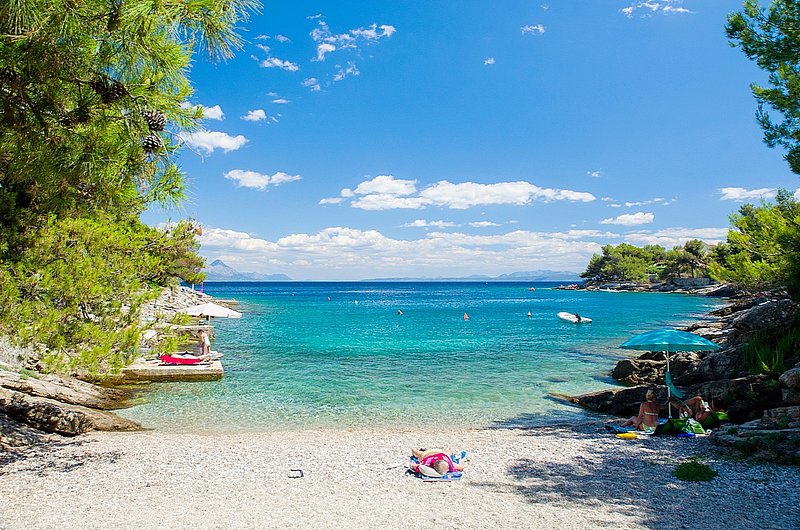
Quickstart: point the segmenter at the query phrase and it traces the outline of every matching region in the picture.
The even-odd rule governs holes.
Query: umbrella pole
[[[671,394],[669,386],[670,385],[666,385],[666,378],[669,371],[669,352],[668,347],[665,353],[666,361],[665,384],[667,387],[667,392],[668,398],[667,402],[668,410],[668,419],[671,419]]]

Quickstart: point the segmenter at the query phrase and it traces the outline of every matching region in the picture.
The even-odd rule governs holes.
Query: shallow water
[[[720,300],[672,294],[568,291],[550,290],[554,284],[528,283],[220,283],[206,284],[206,292],[218,298],[237,298],[243,319],[215,319],[215,348],[224,354],[225,378],[218,382],[164,383],[150,386],[147,402],[122,413],[158,430],[222,432],[338,427],[374,427],[520,425],[536,424],[586,413],[552,398],[549,394],[576,394],[614,385],[608,374],[618,359],[628,354],[616,347],[633,334],[700,318]],[[590,324],[570,324],[555,317],[559,311],[578,312],[595,320]]]

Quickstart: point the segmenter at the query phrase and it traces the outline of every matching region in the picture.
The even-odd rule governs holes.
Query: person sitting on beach
[[[711,405],[703,399],[702,396],[696,396],[685,401],[685,405],[691,409],[687,410],[685,406],[679,406],[681,411],[692,417],[701,424],[715,412],[724,411],[724,406],[722,400],[715,398],[711,400]]]
[[[633,416],[624,422],[622,426],[633,426],[638,430],[644,430],[655,429],[658,425],[658,419],[661,406],[655,400],[655,392],[651,389],[646,392],[646,401],[640,405],[638,416]]]
[[[463,471],[464,467],[462,464],[453,462],[450,456],[442,450],[434,450],[412,449],[411,452],[413,457],[417,458],[417,463],[412,463],[409,468],[415,473],[419,472],[419,466],[424,465],[432,468],[442,476],[449,472],[458,471]]]

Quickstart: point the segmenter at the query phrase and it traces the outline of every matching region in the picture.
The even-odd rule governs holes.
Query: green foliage
[[[744,289],[759,290],[786,288],[796,298],[800,293],[800,203],[787,191],[779,190],[775,204],[763,203],[759,206],[744,204],[737,214],[732,215],[730,221],[733,228],[728,232],[727,241],[717,246],[713,251],[710,272],[713,278],[735,284]]]
[[[753,335],[743,349],[743,360],[745,368],[751,373],[756,374],[778,375],[784,372],[787,366],[791,366],[797,361],[800,350],[800,323],[796,322],[791,326],[783,329],[757,332]],[[775,384],[768,381],[770,389]]]
[[[171,323],[177,325],[189,325],[195,319],[189,315],[185,313],[175,313],[171,320]]]
[[[707,246],[700,240],[690,240],[682,247],[667,251],[659,245],[650,245],[640,248],[624,243],[617,246],[607,245],[602,248],[603,254],[592,256],[585,272],[580,276],[590,281],[601,282],[626,281],[648,283],[650,274],[656,274],[663,280],[679,277],[685,273],[691,277],[707,273]]]
[[[796,0],[773,0],[767,10],[758,0],[745,0],[743,11],[729,14],[725,31],[732,45],[740,47],[743,52],[769,74],[769,88],[752,83],[751,88],[758,105],[756,117],[764,132],[764,142],[771,147],[781,147],[787,150],[785,157],[793,173],[800,173],[800,105],[797,100],[800,93],[800,31],[800,11]],[[779,122],[773,121],[776,116]]]
[[[164,285],[180,270],[176,262],[201,264],[194,252],[193,240],[182,239],[182,234],[192,229],[188,223],[179,224],[167,231],[152,228],[137,222],[118,222],[106,217],[95,219],[58,219],[52,217],[38,233],[34,244],[25,249],[15,262],[8,264],[6,297],[12,302],[0,307],[0,331],[14,335],[20,342],[38,345],[44,350],[42,361],[50,371],[69,371],[80,367],[93,373],[119,369],[131,360],[139,341],[138,310],[143,303],[155,297],[159,290],[146,288],[149,284]]]
[[[686,481],[701,482],[699,481],[707,482],[713,480],[718,474],[717,472],[707,465],[699,462],[695,459],[692,459],[687,462],[682,463],[677,466],[673,472],[673,475],[680,480]]]
[[[259,6],[258,0],[200,0],[188,2],[154,2],[150,0],[18,0],[0,3],[0,332],[37,347],[48,370],[104,372],[119,369],[135,355],[139,339],[138,308],[176,277],[191,282],[202,281],[202,260],[196,255],[195,226],[184,221],[162,230],[142,225],[138,215],[153,203],[172,204],[182,199],[185,181],[171,157],[180,146],[181,133],[196,127],[202,112],[181,106],[192,95],[187,75],[193,50],[201,49],[216,59],[229,58],[241,42],[235,26]]]

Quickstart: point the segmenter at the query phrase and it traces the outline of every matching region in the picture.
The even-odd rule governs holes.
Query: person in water
[[[419,466],[424,465],[432,468],[442,476],[449,472],[458,471],[463,471],[464,467],[462,464],[453,462],[450,456],[443,451],[436,449],[432,450],[412,449],[411,452],[413,457],[417,459],[418,463],[410,463],[410,469],[415,473],[419,472]]]
[[[575,313],[575,316],[577,320],[577,322],[581,322],[582,321],[582,317],[579,315],[581,314]]]
[[[655,429],[658,425],[658,418],[661,407],[659,403],[655,402],[655,392],[651,389],[646,392],[646,401],[640,405],[638,416],[633,416],[624,422],[622,426],[633,426],[638,430],[646,430]]]
[[[528,319],[529,318],[532,318],[532,314],[530,310],[527,314]]]
[[[469,317],[467,313],[465,312],[463,316],[463,320],[465,321],[469,320]]]

